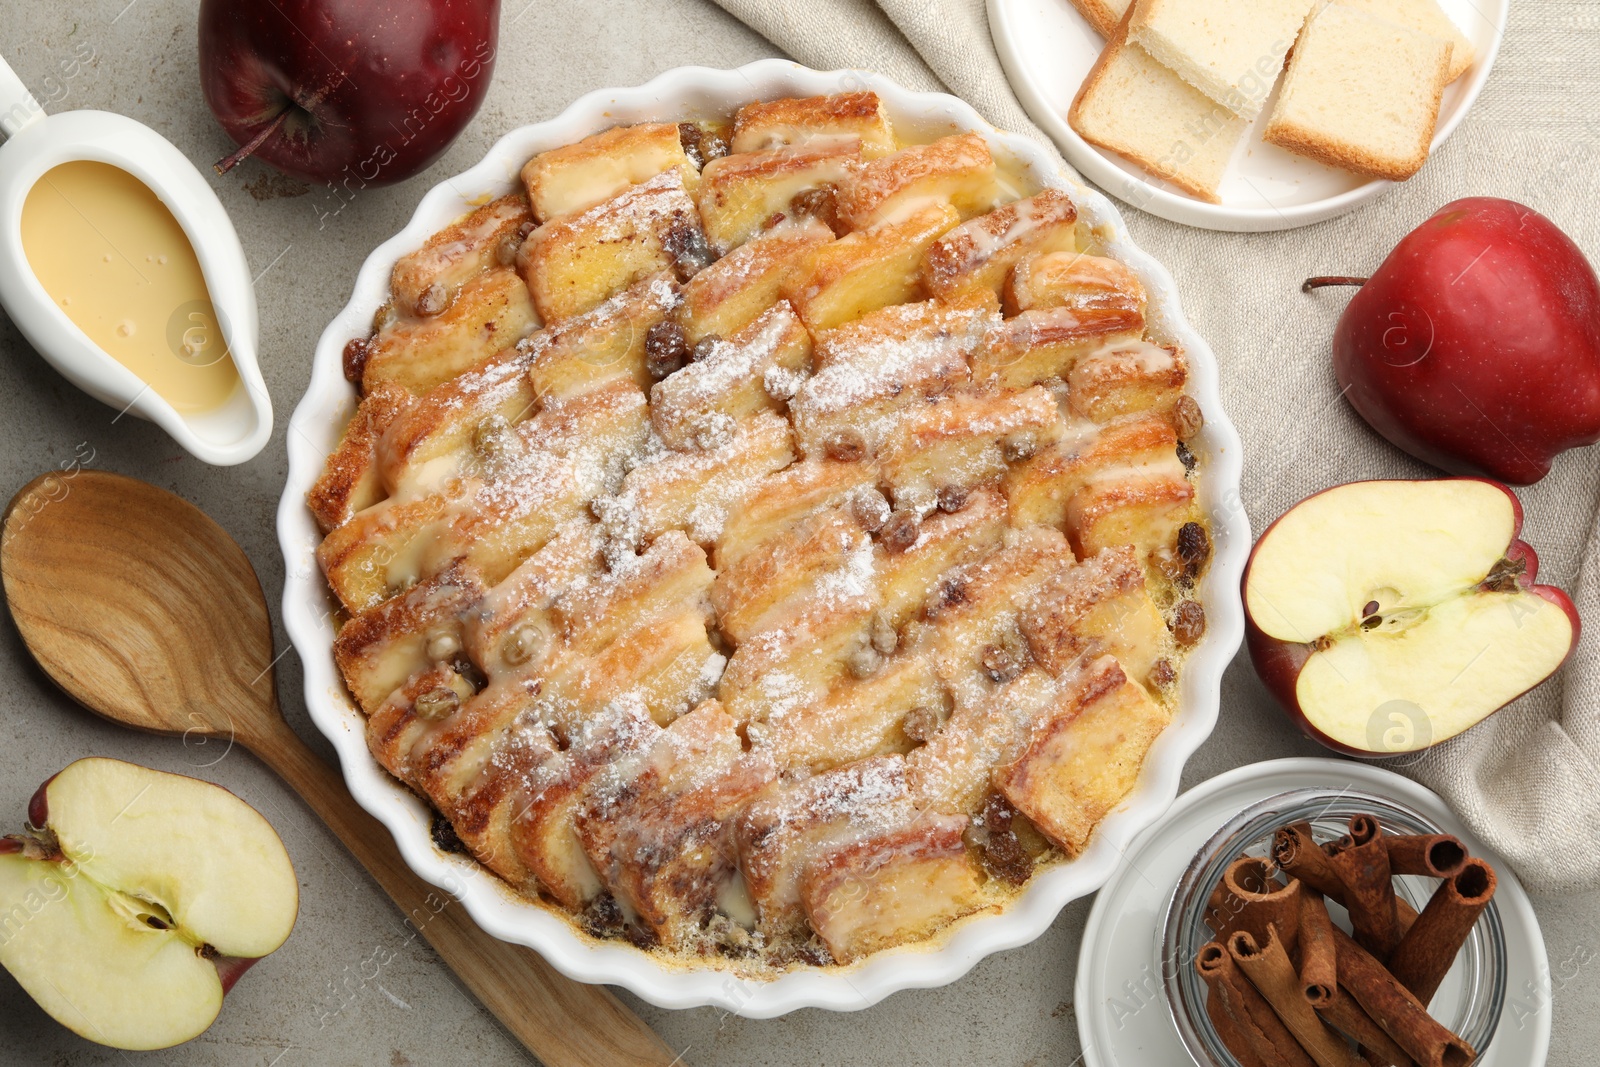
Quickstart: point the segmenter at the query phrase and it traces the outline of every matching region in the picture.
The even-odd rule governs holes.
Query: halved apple
[[[1386,756],[1419,750],[1465,731],[1556,672],[1577,644],[1580,618],[1566,592],[1536,583],[1537,555],[1518,537],[1524,517],[1519,501],[1506,486],[1481,478],[1456,478],[1426,481],[1365,481],[1333,488],[1302,501],[1270,526],[1254,547],[1243,581],[1248,647],[1262,681],[1309,736],[1338,751],[1363,756]]]
[[[42,785],[29,804],[30,832],[0,838],[0,962],[49,1015],[87,1039],[121,1049],[144,1050],[173,1046],[205,1032],[220,1011],[223,996],[250,965],[285,942],[299,908],[297,880],[283,843],[264,817],[221,786],[112,759],[89,758],[76,761]]]

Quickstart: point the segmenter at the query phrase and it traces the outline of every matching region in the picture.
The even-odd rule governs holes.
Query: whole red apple
[[[1371,481],[1346,484],[1311,496],[1284,514],[1263,533],[1253,550],[1243,578],[1247,644],[1258,675],[1289,716],[1306,734],[1336,750],[1353,755],[1390,756],[1427,748],[1466,730],[1553,674],[1576,647],[1581,625],[1574,604],[1561,589],[1537,584],[1538,556],[1518,537],[1524,517],[1519,501],[1505,485],[1477,477],[1422,481]]]
[[[1451,473],[1484,475],[1521,486],[1544,477],[1555,454],[1600,440],[1600,281],[1578,246],[1546,217],[1521,204],[1497,198],[1469,198],[1450,203],[1404,238],[1350,302],[1337,327],[1333,344],[1334,370],[1352,405],[1378,432],[1412,455]],[[1333,282],[1361,282],[1357,279],[1311,279],[1308,288]]]
[[[216,165],[221,173],[251,154],[297,177],[340,184],[351,190],[404,180],[434,161],[470,121],[487,91],[495,61],[500,0],[202,0],[199,18],[199,53],[202,88],[208,105],[241,150]]]

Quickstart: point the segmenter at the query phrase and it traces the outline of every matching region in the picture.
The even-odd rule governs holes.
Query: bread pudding
[[[1067,192],[1031,186],[975,134],[905,140],[871,92],[751,103],[729,118],[616,127],[526,161],[517,191],[480,205],[399,261],[370,335],[348,342],[344,369],[362,398],[308,501],[324,535],[316,556],[339,603],[334,653],[379,764],[436,808],[435,842],[472,855],[518,894],[564,913],[590,935],[761,979],[795,967],[850,964],[884,948],[931,940],[964,916],[1004,907],[1039,868],[1073,859],[1133,786],[1149,748],[1173,715],[1184,656],[1206,628],[1195,590],[1212,548],[1195,492],[1200,408],[1187,393],[1184,352],[1148,334],[1140,278],[1103,254]]]

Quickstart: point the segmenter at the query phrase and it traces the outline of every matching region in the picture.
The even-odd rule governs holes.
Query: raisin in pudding
[[[564,912],[590,934],[763,978],[794,967],[851,963],[881,949],[934,938],[963,916],[1004,907],[1040,867],[1072,860],[1128,791],[1174,710],[1185,653],[1206,626],[1193,589],[1211,554],[1187,442],[1201,427],[1182,352],[1148,336],[1140,278],[1101,254],[1069,195],[1010,174],[975,133],[902,141],[872,93],[752,103],[727,120],[619,126],[527,161],[517,190],[475,209],[394,265],[390,301],[344,355],[362,400],[308,500],[325,534],[317,556],[342,610],[334,652],[379,763],[438,809],[437,838],[466,849],[517,893]]]

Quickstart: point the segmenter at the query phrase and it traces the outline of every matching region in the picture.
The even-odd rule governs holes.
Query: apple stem
[[[285,105],[266,127],[265,127],[249,142],[230,155],[214,164],[215,171],[220,175],[228,173],[231,169],[254,153],[264,142],[279,130],[285,121],[290,110],[290,105]]]
[[[1363,286],[1369,279],[1365,277],[1339,276],[1317,276],[1306,279],[1302,286],[1302,292],[1308,293],[1320,288],[1330,286]]]

